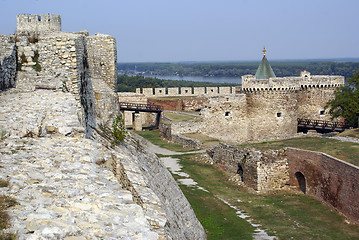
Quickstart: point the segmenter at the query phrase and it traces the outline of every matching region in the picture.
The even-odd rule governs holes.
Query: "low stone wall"
[[[198,140],[194,139],[184,136],[178,132],[174,133],[172,132],[173,126],[176,126],[180,123],[165,123],[161,122],[159,126],[160,133],[160,137],[161,137],[170,141],[174,143],[181,144],[184,148],[188,148],[199,149],[202,147],[202,143]]]
[[[160,137],[163,138],[168,139],[166,140],[171,140],[172,138],[172,132],[171,134],[172,128],[172,124],[170,123],[164,123],[162,120],[159,125]]]
[[[175,143],[181,144],[184,148],[187,148],[200,149],[202,146],[201,142],[199,140],[190,138],[182,135],[180,134],[174,134],[176,135],[172,135],[171,141]]]
[[[202,122],[178,122],[176,123],[172,123],[171,126],[171,134],[175,134],[192,133],[201,132],[203,127]]]
[[[290,184],[297,187],[308,194],[312,195],[318,199],[325,202],[355,222],[359,222],[359,192],[358,188],[359,184],[359,168],[353,165],[323,153],[291,148],[287,148],[287,152],[289,167]],[[300,187],[299,180],[295,175],[305,177]]]

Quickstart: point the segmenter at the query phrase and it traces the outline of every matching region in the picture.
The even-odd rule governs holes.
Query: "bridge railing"
[[[335,122],[322,120],[304,119],[298,118],[297,121],[298,121],[298,125],[309,126],[320,128],[333,128],[331,129],[340,128],[346,128],[346,126],[344,122]]]
[[[159,105],[147,104],[130,103],[126,102],[120,102],[120,108],[136,109],[141,110],[162,111],[162,106]]]

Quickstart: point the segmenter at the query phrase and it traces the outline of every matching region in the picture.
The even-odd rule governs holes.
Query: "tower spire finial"
[[[265,45],[263,49],[262,52],[263,50],[263,55],[266,56],[266,51],[268,50],[265,49]]]

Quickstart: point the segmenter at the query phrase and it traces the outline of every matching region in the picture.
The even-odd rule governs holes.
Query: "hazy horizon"
[[[146,61],[122,62],[118,62],[118,64],[130,64],[135,63],[133,64],[150,63],[176,63],[181,64],[202,63],[253,63],[260,62],[262,58],[255,60],[221,60],[223,61],[217,60],[208,60],[196,61],[192,60],[184,61],[171,61],[173,62],[167,61]],[[268,59],[269,62],[321,62],[359,62],[359,58],[325,58],[321,59],[278,59],[274,60]]]
[[[80,0],[76,1],[20,0],[0,0],[2,7],[0,11],[0,34],[12,34],[16,29],[16,15],[21,13],[36,14],[52,13],[62,15],[62,31],[67,32],[75,32],[83,30],[89,30],[90,34],[101,33],[112,35],[117,39],[118,63],[139,62],[156,62],[261,61],[263,47],[266,46],[268,61],[308,59],[330,59],[359,58],[359,39],[357,11],[359,7],[359,0],[308,0],[296,1],[274,0],[225,0],[221,1],[213,0],[169,0],[116,0],[90,1]]]

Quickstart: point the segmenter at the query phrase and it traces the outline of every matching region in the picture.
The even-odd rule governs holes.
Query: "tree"
[[[335,98],[327,103],[326,108],[330,108],[329,113],[333,119],[339,117],[344,117],[345,123],[348,127],[358,127],[359,109],[359,72],[355,72],[352,77],[347,79],[347,84],[336,90],[335,94]]]

